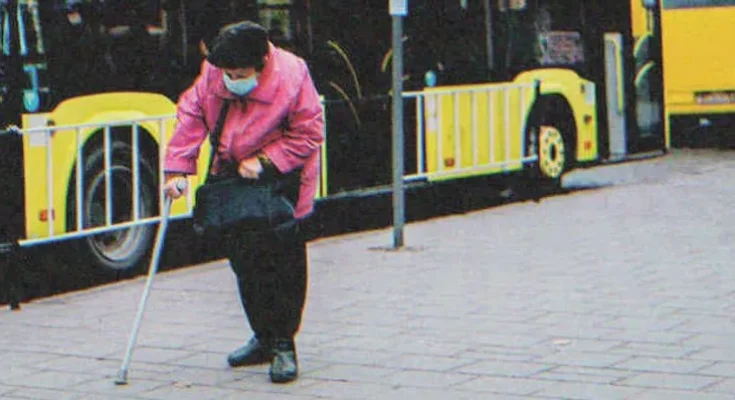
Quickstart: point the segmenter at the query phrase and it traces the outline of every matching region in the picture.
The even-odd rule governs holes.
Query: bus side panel
[[[722,7],[662,9],[662,22],[664,77],[666,92],[666,103],[672,114],[735,113],[735,99],[727,95],[720,96],[714,95],[708,100],[703,99],[697,102],[696,93],[725,93],[735,91],[735,74],[732,69],[735,64],[735,53],[729,44],[735,31],[735,7],[731,6]]]
[[[76,130],[58,130],[49,139],[46,133],[28,134],[24,136],[24,160],[26,188],[26,236],[31,239],[44,237],[65,232],[67,224],[66,217],[67,197],[71,180],[74,175],[78,144]],[[100,95],[86,96],[65,101],[58,106],[47,118],[57,126],[93,123],[103,124],[111,121],[160,116],[173,114],[175,107],[168,99],[160,95],[133,93],[112,93]],[[151,133],[155,141],[160,141],[160,123],[153,121],[141,123],[140,136],[146,130]],[[176,202],[172,208],[172,216],[186,212],[186,200],[182,199]],[[99,132],[101,128],[86,128],[80,130],[82,144],[86,142],[94,132]],[[164,136],[168,140],[173,129],[174,119],[168,119],[164,124]],[[48,170],[52,170],[52,188],[51,210],[49,210],[49,190]],[[50,139],[53,150],[49,158],[47,143]],[[52,215],[54,223],[51,231],[46,219],[51,219]],[[191,187],[196,187],[198,179],[192,177]],[[28,123],[28,118],[24,117],[24,125]]]
[[[594,83],[579,77],[574,71],[563,69],[540,69],[538,70],[531,70],[520,74],[516,77],[515,82],[530,82],[537,81],[541,82],[539,95],[559,95],[565,98],[572,110],[575,124],[577,128],[576,148],[575,161],[580,162],[591,162],[599,159],[597,130],[598,118],[596,108],[596,89]]]

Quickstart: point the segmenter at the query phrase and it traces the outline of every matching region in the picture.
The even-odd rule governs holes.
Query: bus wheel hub
[[[554,127],[548,126],[541,126],[539,134],[539,166],[542,173],[545,177],[552,178],[557,178],[561,176],[564,170],[565,164],[565,149],[563,137],[560,131]]]

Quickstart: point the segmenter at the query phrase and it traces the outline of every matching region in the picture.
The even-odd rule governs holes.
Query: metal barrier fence
[[[526,155],[525,140],[526,125],[528,114],[533,103],[537,83],[516,84],[512,83],[499,83],[501,84],[477,85],[445,89],[441,88],[404,93],[404,100],[415,100],[416,118],[416,163],[415,172],[405,175],[407,181],[423,179],[431,180],[443,177],[467,175],[499,168],[506,171],[512,166],[537,161],[537,155]],[[446,167],[447,153],[451,153],[453,159],[458,160],[453,167]],[[445,148],[446,137],[451,136],[451,148]],[[466,148],[471,149],[471,157],[464,153]],[[462,107],[469,102],[469,113]],[[498,150],[502,150],[500,157],[496,156]],[[429,147],[434,151],[427,155]],[[467,127],[470,132],[469,136],[465,131]],[[502,128],[498,130],[498,124],[502,124]],[[486,151],[487,157],[480,155]],[[487,148],[483,149],[483,143]]]
[[[21,135],[42,135],[28,138],[45,146],[46,202],[48,233],[46,237],[25,238],[18,242],[23,247],[68,239],[80,238],[160,222],[160,214],[142,216],[140,210],[141,178],[140,164],[141,148],[141,126],[157,125],[158,159],[158,194],[164,181],[163,166],[168,138],[167,124],[176,119],[174,114],[154,117],[62,126],[48,126],[12,131]],[[432,88],[422,91],[404,93],[404,105],[415,101],[416,165],[404,176],[406,182],[440,179],[457,176],[505,171],[538,159],[537,155],[526,155],[525,143],[526,121],[534,100],[536,84],[497,84],[462,86],[447,88]],[[54,228],[57,217],[54,211],[58,190],[68,191],[70,187],[54,188],[54,135],[75,135],[75,161],[73,194],[75,207],[73,226],[67,221],[67,228],[57,232]],[[84,205],[85,197],[84,151],[87,135],[90,131],[102,133],[102,144],[104,151],[104,223],[92,226],[85,220]],[[112,178],[112,130],[120,127],[130,129],[131,165],[132,172],[130,218],[115,222],[113,216],[114,204]],[[321,172],[318,192],[321,198],[329,197],[327,186],[326,140],[322,147]],[[170,218],[189,218],[194,206],[194,190],[188,190],[183,213],[180,209]],[[158,210],[163,210],[164,196],[158,195]]]
[[[43,135],[42,140],[35,139],[37,143],[44,143],[46,158],[46,203],[48,230],[48,237],[19,240],[20,247],[24,247],[67,239],[79,238],[137,226],[160,222],[160,215],[141,217],[139,204],[141,188],[140,164],[141,146],[141,125],[154,122],[158,127],[158,181],[160,194],[163,181],[163,164],[167,141],[166,122],[175,119],[175,114],[154,117],[73,125],[40,127],[14,131],[21,135]],[[76,207],[74,229],[60,233],[55,231],[54,226],[57,218],[54,201],[56,190],[68,191],[68,187],[54,188],[54,143],[52,136],[61,134],[75,134],[75,172],[74,203]],[[102,142],[104,158],[104,225],[85,228],[84,197],[84,187],[85,183],[84,168],[85,157],[84,150],[85,142],[83,133],[90,130],[102,132]],[[112,169],[112,129],[118,127],[131,128],[131,167],[132,171],[131,216],[128,221],[113,222]],[[171,217],[174,218],[190,217],[193,204],[193,191],[189,191],[186,201],[188,212]],[[159,210],[163,209],[164,196],[159,196]]]

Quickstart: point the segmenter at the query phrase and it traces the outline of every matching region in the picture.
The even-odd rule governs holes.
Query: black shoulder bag
[[[211,170],[219,145],[220,138],[229,107],[229,101],[225,100],[214,129],[210,134],[210,142],[212,147],[206,179],[203,185],[199,187],[196,193],[193,213],[194,229],[200,235],[219,233],[232,228],[250,230],[277,230],[294,222],[294,203],[298,197],[300,174],[299,170],[286,174],[275,172],[268,174],[262,173],[260,178],[256,180],[239,177],[235,166],[234,176],[221,177],[216,176],[212,180]]]

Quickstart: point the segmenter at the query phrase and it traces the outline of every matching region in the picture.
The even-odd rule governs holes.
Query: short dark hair
[[[211,42],[207,59],[212,64],[220,68],[243,68],[254,67],[258,70],[262,70],[263,66],[263,57],[268,53],[269,47],[267,30],[260,25],[251,21],[242,21],[226,25],[220,29],[219,33]]]

